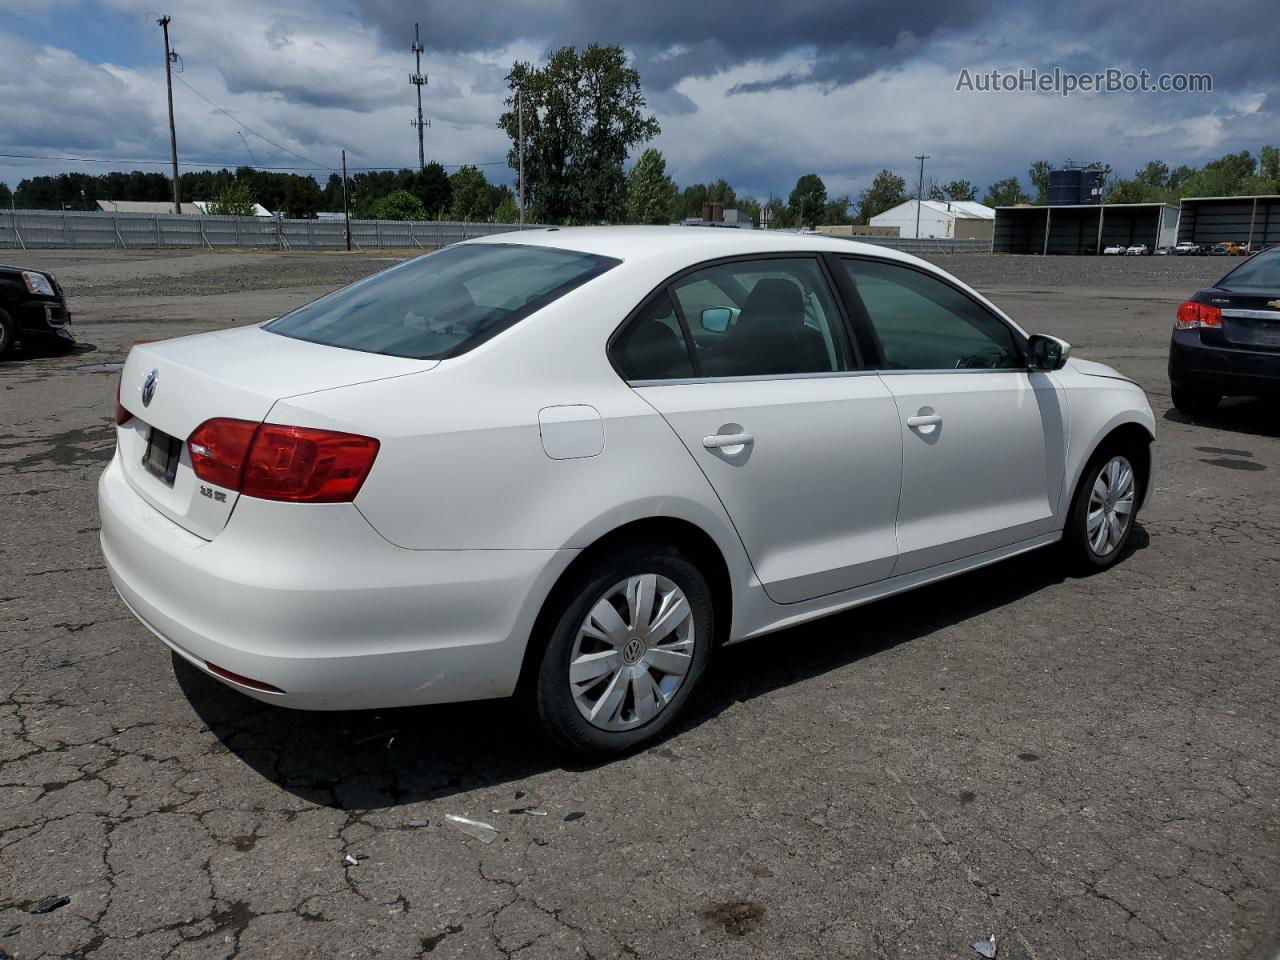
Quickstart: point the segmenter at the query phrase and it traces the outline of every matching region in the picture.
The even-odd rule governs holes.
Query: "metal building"
[[[1159,246],[1171,246],[1176,242],[1179,208],[1166,203],[1134,203],[1130,204],[1095,204],[1052,206],[1017,206],[996,208],[992,252],[1073,255],[1090,255],[1099,253],[1107,246],[1145,244],[1150,252]]]
[[[1178,242],[1188,241],[1204,245],[1232,242],[1244,245],[1252,252],[1280,242],[1280,196],[1272,195],[1194,198],[1184,198],[1181,202]]]

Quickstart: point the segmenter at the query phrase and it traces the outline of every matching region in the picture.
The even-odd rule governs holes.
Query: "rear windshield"
[[[615,266],[620,261],[590,254],[522,244],[473,244],[449,247],[365,278],[270,322],[264,328],[281,335],[326,345],[408,358],[439,359],[461,355],[578,286]]]
[[[1243,263],[1224,277],[1216,286],[1224,289],[1253,288],[1280,293],[1280,247],[1256,255]]]

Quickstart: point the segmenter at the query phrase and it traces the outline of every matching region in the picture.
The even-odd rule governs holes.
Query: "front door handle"
[[[710,450],[724,448],[745,446],[754,443],[753,435],[745,433],[721,434],[703,437],[702,443],[705,448]]]
[[[943,419],[941,415],[935,414],[927,415],[915,415],[907,418],[906,422],[909,428],[916,428],[940,425]]]

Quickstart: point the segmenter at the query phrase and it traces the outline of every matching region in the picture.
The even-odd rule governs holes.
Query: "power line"
[[[61,162],[99,163],[147,165],[170,165],[170,160],[111,158],[98,158],[0,153],[0,159],[16,159]],[[304,171],[314,172],[314,167],[258,165],[227,161],[180,161],[179,166],[207,168],[248,168],[271,172]],[[507,161],[494,161],[454,163],[440,163],[441,167],[452,168],[506,165]],[[355,172],[394,172],[408,168],[401,166],[355,166],[348,168]]]
[[[336,172],[333,168],[297,153],[269,138],[250,127],[229,111],[213,101],[188,83],[179,74],[177,78],[180,83],[207,103],[231,119],[239,126],[285,153],[321,169]]]

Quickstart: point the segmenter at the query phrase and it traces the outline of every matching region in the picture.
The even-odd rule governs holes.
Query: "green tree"
[[[825,225],[845,225],[853,222],[849,212],[852,205],[849,195],[845,194],[827,201],[824,206],[820,222]]]
[[[1051,167],[1050,161],[1039,160],[1032,162],[1029,172],[1029,177],[1032,187],[1035,192],[1035,203],[1041,205],[1048,204],[1048,197],[1049,175]]]
[[[492,216],[493,222],[507,224],[517,223],[519,219],[519,211],[514,193],[508,193],[495,208]]]
[[[214,215],[237,216],[253,216],[255,212],[255,202],[254,195],[247,183],[237,178],[226,183],[208,204],[207,213]]]
[[[874,177],[871,186],[860,193],[858,219],[860,223],[867,224],[872,217],[902,203],[907,199],[905,179],[884,168]]]
[[[627,175],[626,221],[630,223],[645,224],[663,224],[669,221],[671,208],[675,195],[675,185],[665,171],[665,160],[658,150],[650,148],[645,150]]]
[[[975,201],[977,197],[977,188],[973,183],[967,180],[962,179],[949,182],[941,187],[941,191],[945,200],[954,201]]]
[[[412,182],[409,188],[419,199],[431,217],[440,218],[447,216],[452,204],[452,191],[450,178],[444,167],[438,162],[432,161],[421,170],[412,176]]]
[[[518,101],[523,112],[525,185],[530,204],[542,222],[617,222],[625,216],[626,180],[623,165],[631,150],[658,135],[661,129],[655,116],[648,114],[637,70],[627,65],[626,53],[617,45],[602,46],[594,43],[581,52],[569,45],[553,52],[544,68],[517,61],[507,78],[510,95],[498,123],[513,142],[507,158],[512,169],[519,168]]]
[[[392,192],[378,199],[372,206],[373,219],[404,221],[427,219],[426,211],[418,197],[406,190],[401,189]]]
[[[1030,203],[1031,198],[1023,189],[1017,177],[1011,176],[992,183],[988,188],[982,200],[983,204],[990,207],[1011,206]]]
[[[318,183],[310,176],[292,176],[285,184],[282,204],[279,209],[289,218],[298,219],[314,219],[321,206],[322,196]]]
[[[13,195],[7,183],[0,182],[0,209],[8,209],[12,206],[13,200]]]
[[[461,167],[450,177],[451,205],[451,217],[456,220],[471,221],[487,220],[490,214],[489,199],[489,185],[483,173],[475,166],[466,165]]]
[[[818,175],[812,173],[804,175],[799,178],[788,199],[788,207],[794,222],[801,226],[812,227],[821,221],[827,199],[826,186]]]

